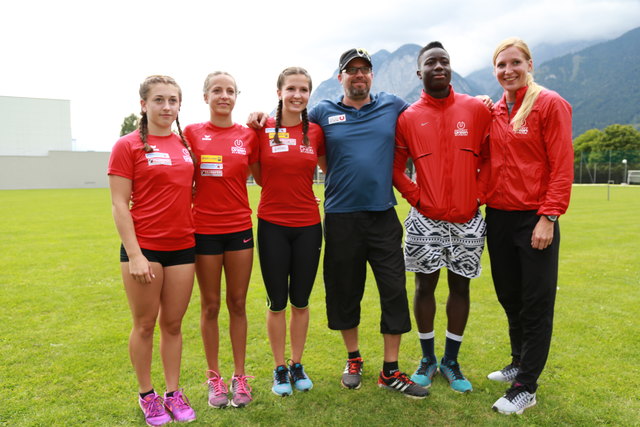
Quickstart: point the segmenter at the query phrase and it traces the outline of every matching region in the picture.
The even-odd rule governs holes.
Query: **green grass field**
[[[356,391],[342,389],[339,382],[346,355],[339,333],[326,329],[323,288],[320,271],[311,299],[311,325],[304,361],[307,372],[316,384],[312,391],[281,399],[270,392],[272,363],[265,327],[265,294],[256,257],[247,305],[249,316],[248,373],[256,377],[252,381],[254,401],[248,408],[216,410],[206,405],[205,362],[199,334],[199,295],[196,289],[183,324],[184,346],[181,382],[199,417],[193,425],[448,425],[640,425],[639,325],[640,281],[640,187],[612,187],[609,202],[606,187],[575,186],[569,212],[561,218],[562,238],[559,286],[554,336],[549,361],[540,381],[538,405],[521,416],[508,417],[491,412],[491,405],[507,387],[487,380],[485,375],[510,361],[506,319],[493,291],[486,252],[482,277],[472,281],[472,309],[460,357],[464,373],[474,385],[474,391],[464,396],[451,391],[443,377],[436,376],[429,397],[418,402],[376,387],[376,378],[382,363],[382,341],[378,331],[379,305],[375,284],[369,274],[360,331],[365,368],[363,388]],[[2,247],[0,268],[0,387],[4,400],[0,406],[0,425],[144,425],[136,399],[136,383],[127,352],[130,316],[119,274],[118,255],[119,240],[112,221],[108,189],[0,191],[0,232]],[[421,354],[415,330],[403,337],[400,365],[405,372],[412,373]],[[436,350],[441,355],[444,341],[446,285],[443,280],[437,292]],[[226,379],[232,375],[231,351],[226,328],[228,316],[222,311],[221,373]],[[156,390],[164,390],[160,360],[156,351],[153,372]],[[249,187],[252,206],[257,207],[258,187]],[[409,206],[402,200],[397,208],[400,218],[406,215]],[[407,275],[409,296],[413,296],[413,276]]]

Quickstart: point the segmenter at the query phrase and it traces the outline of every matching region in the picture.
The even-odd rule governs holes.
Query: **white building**
[[[70,119],[70,100],[65,100],[0,96],[0,189],[87,188],[108,187],[106,171],[109,156],[109,152],[73,152]]]

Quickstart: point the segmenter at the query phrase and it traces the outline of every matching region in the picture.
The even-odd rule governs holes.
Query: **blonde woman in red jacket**
[[[487,235],[487,244],[490,256],[493,281],[498,298],[508,318],[512,360],[505,368],[489,374],[488,379],[512,383],[504,395],[494,403],[493,409],[504,414],[519,413],[536,404],[537,381],[545,365],[550,348],[557,281],[560,234],[558,217],[565,213],[568,206],[573,178],[572,107],[555,92],[544,88],[535,83],[532,76],[533,62],[529,48],[523,40],[511,38],[500,43],[494,52],[493,61],[496,78],[504,89],[504,95],[494,108],[492,125],[490,131],[490,159],[481,172],[485,184]]]

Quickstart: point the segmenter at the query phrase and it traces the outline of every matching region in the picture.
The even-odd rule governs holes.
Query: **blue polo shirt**
[[[371,95],[371,102],[363,106],[360,110],[343,104],[341,96],[337,101],[323,100],[310,110],[309,119],[322,127],[325,137],[328,173],[325,179],[325,213],[341,213],[363,211],[384,211],[396,205],[392,184],[392,170],[394,153],[396,121],[400,113],[410,106],[404,100],[392,94],[381,92]]]

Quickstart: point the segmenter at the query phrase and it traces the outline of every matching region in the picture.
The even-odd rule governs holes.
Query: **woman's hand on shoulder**
[[[246,125],[251,128],[256,129],[260,129],[264,127],[269,116],[269,114],[264,112],[253,112],[249,114]]]

